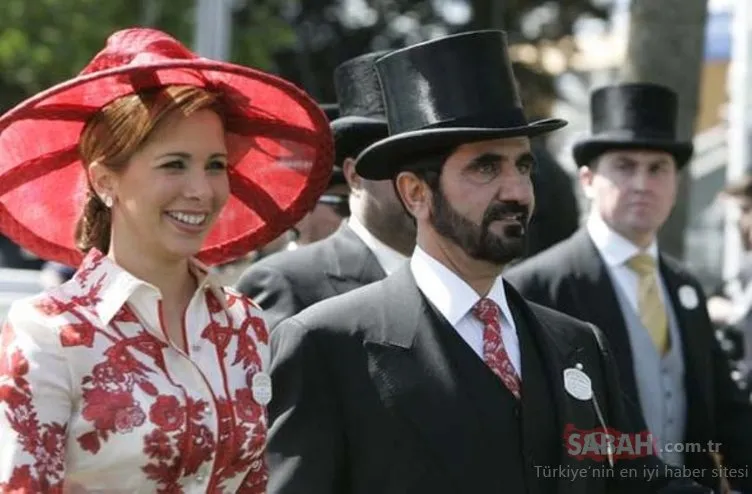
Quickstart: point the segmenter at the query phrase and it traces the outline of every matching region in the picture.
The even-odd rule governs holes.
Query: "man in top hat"
[[[482,31],[442,38],[390,53],[375,62],[384,94],[391,135],[367,148],[357,159],[356,173],[370,180],[392,180],[402,202],[417,223],[417,245],[409,263],[381,281],[322,302],[283,322],[272,334],[272,398],[267,452],[270,471],[269,494],[520,493],[605,493],[607,488],[634,487],[634,492],[655,492],[667,482],[656,458],[649,454],[629,462],[606,448],[583,456],[578,444],[586,430],[600,437],[605,429],[636,433],[627,421],[611,356],[596,327],[526,301],[499,276],[505,264],[523,253],[526,228],[534,202],[530,173],[535,165],[528,138],[564,127],[563,120],[526,122],[508,59],[504,32]],[[641,475],[648,471],[659,474],[649,485]],[[668,492],[698,492],[674,485]]]
[[[665,462],[703,471],[702,482],[711,487],[719,484],[719,474],[714,468],[721,457],[726,467],[744,467],[752,463],[752,408],[731,380],[728,364],[715,340],[700,283],[680,264],[659,251],[656,241],[658,231],[669,216],[675,200],[680,171],[688,162],[693,150],[692,143],[678,141],[675,136],[677,95],[667,87],[643,83],[608,86],[597,90],[591,96],[592,135],[574,145],[574,157],[579,167],[579,180],[592,204],[587,224],[571,238],[507,271],[506,279],[528,299],[592,323],[603,330],[614,351],[623,389],[629,398],[641,406],[635,408],[660,446]],[[729,479],[746,492],[752,492],[752,477]],[[678,446],[687,445],[706,445],[697,452]]]
[[[354,159],[362,149],[388,135],[388,131],[379,82],[372,62],[388,52],[372,52],[347,61],[335,69],[334,80],[340,114],[331,124],[335,139],[336,157],[335,169],[340,169],[350,190],[349,201],[350,217],[328,238],[294,250],[277,254],[251,266],[242,276],[237,285],[239,290],[249,296],[264,309],[268,326],[272,329],[281,321],[320,301],[379,280],[395,270],[413,250],[415,243],[415,226],[401,205],[390,182],[365,180],[354,172]]]

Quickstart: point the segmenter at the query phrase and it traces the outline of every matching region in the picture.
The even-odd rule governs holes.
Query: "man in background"
[[[388,132],[380,86],[373,62],[387,52],[374,52],[357,57],[342,64],[335,69],[334,80],[340,114],[331,124],[335,138],[336,154],[335,168],[341,168],[350,191],[349,200],[350,216],[334,234],[320,241],[289,251],[278,253],[252,265],[242,276],[236,287],[249,296],[264,309],[267,324],[271,330],[281,321],[320,301],[382,279],[395,270],[407,259],[415,246],[415,226],[397,198],[391,182],[366,180],[355,174],[354,158],[369,145],[387,136]]]
[[[638,83],[601,87],[591,95],[591,134],[574,146],[574,158],[580,168],[580,182],[592,206],[586,226],[568,239],[512,268],[505,276],[528,299],[600,327],[613,347],[623,390],[631,401],[641,406],[635,408],[634,423],[645,423],[658,445],[664,462],[705,473],[698,481],[717,489],[722,478],[721,461],[729,468],[743,468],[752,463],[752,408],[731,378],[728,363],[717,342],[705,306],[701,284],[679,263],[659,251],[656,235],[671,213],[676,196],[680,171],[686,166],[693,152],[692,143],[675,139],[677,93],[658,84]],[[666,445],[719,443],[720,450],[686,450]],[[752,477],[730,479],[746,492],[752,491]]]

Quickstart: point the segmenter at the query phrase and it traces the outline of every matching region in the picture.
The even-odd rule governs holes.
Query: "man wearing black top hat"
[[[593,457],[579,455],[571,434],[602,437],[603,430],[636,433],[626,416],[608,347],[596,327],[526,301],[499,276],[505,264],[524,252],[524,236],[534,201],[530,172],[535,165],[528,138],[561,128],[566,122],[554,119],[527,123],[520,104],[508,58],[504,32],[482,31],[451,36],[399,50],[375,61],[384,95],[391,135],[362,151],[355,166],[359,175],[372,180],[392,180],[404,205],[417,222],[417,245],[409,263],[383,280],[322,302],[283,322],[271,335],[273,397],[268,438],[269,494],[525,493],[529,494],[631,492],[704,492],[686,480],[669,482],[659,461],[650,453],[630,461],[608,448]],[[648,485],[646,471],[658,474]]]
[[[752,464],[752,407],[731,380],[728,364],[714,336],[701,285],[682,265],[659,251],[655,236],[673,209],[680,172],[694,151],[691,142],[679,142],[675,136],[677,97],[672,90],[652,83],[610,85],[595,91],[591,98],[592,135],[574,145],[574,157],[580,169],[580,182],[592,204],[587,225],[569,239],[507,271],[506,278],[526,298],[594,324],[603,330],[614,351],[622,386],[629,398],[641,406],[634,408],[659,444],[665,462],[703,471],[702,482],[709,486],[719,487],[718,464],[735,468]],[[728,480],[736,487],[752,493],[752,480],[748,474]],[[677,446],[705,444],[699,452]]]
[[[343,63],[335,70],[334,77],[340,116],[331,122],[336,148],[335,170],[340,170],[350,190],[349,205],[351,215],[334,234],[325,239],[292,251],[281,252],[251,266],[242,276],[237,286],[239,290],[254,299],[265,311],[265,320],[272,329],[281,321],[322,300],[382,279],[407,259],[415,244],[415,226],[399,202],[390,181],[375,182],[358,177],[354,171],[354,159],[361,150],[388,134],[379,82],[373,66],[373,61],[387,53],[383,51],[362,55]]]

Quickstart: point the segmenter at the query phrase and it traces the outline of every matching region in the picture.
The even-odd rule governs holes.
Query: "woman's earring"
[[[111,196],[107,195],[104,195],[102,198],[103,202],[107,208],[111,208],[113,204],[113,200]]]

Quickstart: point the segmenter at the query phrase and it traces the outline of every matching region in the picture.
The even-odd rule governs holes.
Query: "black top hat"
[[[484,30],[449,36],[397,50],[379,59],[376,63],[385,103],[390,133],[389,137],[374,144],[360,154],[356,166],[357,174],[370,179],[390,179],[411,154],[418,156],[435,149],[453,148],[464,143],[498,138],[539,135],[563,127],[567,122],[557,119],[550,119],[529,123],[525,117],[508,55],[506,35],[502,30]]]
[[[667,87],[651,83],[625,83],[602,87],[592,93],[590,102],[591,124],[591,135],[577,142],[573,148],[574,158],[578,166],[587,166],[603,152],[616,149],[644,149],[665,151],[673,155],[679,169],[687,163],[693,152],[692,142],[681,142],[676,139],[677,94]]]
[[[335,166],[340,168],[345,158],[357,156],[363,148],[389,135],[380,85],[374,65],[374,61],[390,52],[387,51],[377,51],[358,56],[339,65],[334,72],[334,83],[339,109],[339,117],[330,123],[334,135],[336,152]]]

